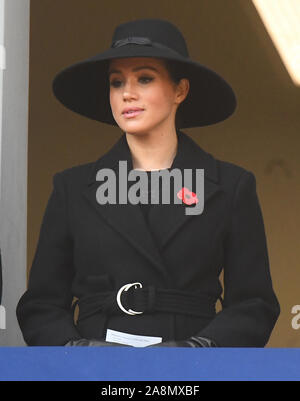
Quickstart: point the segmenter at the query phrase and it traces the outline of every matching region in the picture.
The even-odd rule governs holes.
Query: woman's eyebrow
[[[144,65],[146,66],[140,66],[132,69],[133,72],[140,71],[138,70],[144,69],[148,69],[152,70],[156,72],[158,72],[158,71],[155,67]],[[120,70],[112,69],[110,71],[109,69],[108,75],[112,74],[113,73],[121,73],[121,71]]]

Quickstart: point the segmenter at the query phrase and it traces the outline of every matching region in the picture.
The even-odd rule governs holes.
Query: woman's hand
[[[152,346],[159,347],[192,347],[192,346],[188,341],[182,340],[180,341],[169,341],[163,342],[156,344],[155,344]]]
[[[125,346],[127,345],[117,343],[109,342],[103,340],[91,339],[87,339],[81,338],[83,339],[75,340],[71,340],[64,345],[67,346],[98,346],[96,347],[105,346]]]
[[[167,347],[217,347],[216,343],[210,339],[198,336],[191,336],[190,338],[186,340],[170,341],[162,342],[154,345],[152,346]]]

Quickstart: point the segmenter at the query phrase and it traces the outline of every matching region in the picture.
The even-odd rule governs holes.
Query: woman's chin
[[[135,135],[143,135],[149,133],[149,132],[151,129],[151,127],[146,127],[144,124],[143,126],[139,124],[133,125],[135,124],[122,124],[122,126],[120,126],[121,129],[128,134]]]

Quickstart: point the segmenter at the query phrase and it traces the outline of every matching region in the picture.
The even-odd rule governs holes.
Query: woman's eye
[[[110,86],[117,87],[119,87],[121,82],[122,81],[116,80],[114,80],[110,82]]]
[[[140,77],[139,80],[140,81],[143,83],[147,83],[152,81],[153,79],[154,78],[150,77],[142,76],[144,77]]]

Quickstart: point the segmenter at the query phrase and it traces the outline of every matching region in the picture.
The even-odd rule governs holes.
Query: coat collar
[[[174,205],[152,205],[149,216],[149,228],[145,223],[143,215],[139,205],[133,205],[129,203],[125,205],[100,205],[96,199],[96,190],[100,184],[96,180],[97,172],[102,168],[108,168],[113,169],[118,178],[119,160],[127,161],[128,172],[133,169],[131,154],[125,132],[110,150],[91,165],[91,170],[88,177],[87,185],[84,189],[83,194],[88,201],[94,208],[97,213],[102,219],[119,233],[134,247],[148,259],[163,275],[169,285],[171,279],[163,262],[161,252],[167,245],[174,235],[184,228],[190,219],[197,218],[197,215],[186,215],[184,209],[186,204]],[[171,169],[177,168],[181,169],[204,169],[204,211],[209,199],[220,190],[217,161],[212,155],[206,152],[187,135],[178,129],[177,133],[178,143],[177,152],[172,164]],[[155,242],[151,232],[155,235],[156,240]]]
[[[213,156],[205,151],[188,136],[184,132],[177,130],[178,147],[177,152],[172,164],[171,169],[176,168],[203,168],[205,171],[205,178],[217,184],[219,179],[216,160]],[[131,153],[128,144],[125,132],[121,137],[105,155],[101,156],[98,160],[93,163],[88,179],[88,185],[92,185],[95,181],[97,171],[102,168],[110,168],[115,170],[117,169],[119,160],[127,160],[128,170],[129,171],[133,169]]]

